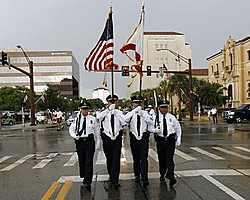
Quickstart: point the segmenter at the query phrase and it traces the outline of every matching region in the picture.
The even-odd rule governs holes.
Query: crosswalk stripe
[[[105,155],[103,151],[99,151],[98,153],[97,162],[96,160],[96,165],[105,164],[106,163],[106,159]]]
[[[191,149],[205,155],[214,159],[219,160],[225,160],[225,159],[221,157],[214,154],[208,152],[197,147],[190,147]]]
[[[227,193],[228,195],[237,200],[245,200],[245,199],[230,189],[215,179],[210,176],[206,175],[202,175],[203,177],[215,185],[223,191]]]
[[[8,159],[12,157],[13,156],[5,156],[0,159],[0,163],[1,163]]]
[[[175,149],[175,154],[185,159],[186,160],[195,160],[197,159],[193,157],[188,155],[189,154],[186,154],[181,151],[177,149]]]
[[[152,157],[156,162],[160,162],[158,160],[158,155],[153,149],[149,149],[149,153],[150,157]]]
[[[33,167],[32,169],[40,169],[44,167],[50,162],[53,160],[51,159],[43,159],[43,160]]]
[[[239,154],[228,150],[224,149],[220,147],[211,147],[222,152],[232,155],[242,158],[248,160],[250,159],[250,157]]]
[[[242,150],[248,152],[250,152],[250,149],[249,149],[242,147],[234,147],[237,149]]]
[[[14,168],[23,163],[27,160],[35,155],[36,154],[30,154],[28,155],[27,155],[24,157],[18,160],[14,163],[0,170],[1,171],[8,171]]]
[[[76,151],[71,157],[68,162],[67,162],[62,166],[74,166],[77,161],[78,163],[78,159]]]
[[[122,154],[124,159],[125,157],[125,162],[128,163],[133,163],[132,155],[129,150],[126,150],[122,149]]]

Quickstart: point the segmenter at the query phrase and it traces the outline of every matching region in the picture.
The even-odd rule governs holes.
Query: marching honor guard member
[[[113,94],[113,98],[110,94],[106,99],[108,103],[108,108],[97,115],[97,120],[98,118],[101,128],[101,135],[103,142],[103,147],[104,153],[106,157],[107,163],[107,170],[109,175],[109,179],[111,183],[113,188],[118,189],[120,186],[119,182],[120,166],[120,160],[122,143],[123,127],[125,125],[124,116],[121,111],[115,108],[118,100],[118,96]]]
[[[141,109],[141,100],[138,96],[133,96],[131,99],[133,103],[133,107],[134,109],[130,112],[126,114],[124,118],[126,123],[128,123],[130,128],[130,145],[132,153],[133,159],[133,164],[135,179],[136,182],[139,182],[140,179],[140,175],[142,177],[143,187],[145,188],[149,185],[148,178],[148,156],[150,131],[150,127],[153,127],[153,117],[148,114],[148,112]]]
[[[155,130],[155,141],[156,141],[158,157],[159,161],[160,179],[161,181],[165,181],[165,177],[170,180],[170,186],[172,186],[176,184],[176,180],[174,176],[174,166],[175,168],[173,157],[174,157],[175,147],[181,145],[181,132],[182,132],[180,124],[178,120],[173,115],[168,113],[168,111],[169,101],[164,100],[159,102],[158,103],[160,113],[156,113],[155,120],[156,126],[157,126]]]
[[[90,190],[93,176],[93,160],[95,149],[97,150],[100,146],[100,128],[99,124],[97,120],[94,116],[88,114],[90,107],[90,103],[86,102],[82,102],[79,106],[80,110],[80,112],[71,125],[69,129],[69,134],[70,132],[71,137],[73,137],[75,141],[78,158],[79,164],[80,177],[83,178],[83,185],[84,183],[86,189]]]

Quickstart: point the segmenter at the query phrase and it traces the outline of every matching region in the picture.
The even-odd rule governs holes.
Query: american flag
[[[143,2],[142,9],[142,10],[139,22],[137,26],[134,30],[130,37],[129,37],[127,41],[120,49],[120,51],[124,54],[133,62],[137,65],[140,65],[141,61],[142,62],[143,44],[144,23],[144,13],[145,15],[144,8],[144,4]],[[142,70],[138,67],[135,69],[140,72],[139,70]]]
[[[25,95],[23,102],[26,103],[28,99],[28,97],[29,96]]]
[[[196,96],[199,96],[197,93],[191,90],[190,91],[191,95],[192,93]]]
[[[113,39],[113,28],[112,13],[112,9],[110,9],[104,30],[98,42],[94,48],[92,49],[90,53],[86,58],[84,65],[86,70],[91,71],[96,71],[108,69],[111,69],[112,65],[115,69],[118,69],[118,65],[114,64],[113,63],[113,53],[114,55],[113,46],[114,48]]]
[[[45,102],[45,98],[43,94],[42,95],[40,98],[43,102],[44,104]]]
[[[181,98],[184,94],[185,96],[185,93],[182,88],[180,88],[181,96]]]

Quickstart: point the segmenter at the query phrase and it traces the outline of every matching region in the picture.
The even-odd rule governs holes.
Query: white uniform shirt
[[[63,114],[61,111],[55,111],[54,114],[55,115],[57,119],[62,118]]]
[[[102,123],[104,131],[105,134],[113,140],[115,140],[118,135],[119,135],[119,131],[122,130],[124,125],[125,125],[124,116],[122,112],[120,110],[116,109],[112,111],[110,111],[107,109],[102,112],[98,114],[97,113],[97,118],[99,121],[99,123]],[[114,131],[115,133],[113,134],[111,126],[111,116],[112,112],[114,115]],[[101,124],[100,125],[101,127]]]
[[[177,137],[181,137],[182,132],[181,127],[179,122],[176,118],[176,117],[171,114],[167,113],[166,112],[165,116],[167,124],[167,138],[170,134],[175,133],[176,133]],[[164,137],[163,132],[163,116],[159,111],[159,125],[161,130],[160,133],[157,133],[158,136],[163,137]],[[156,116],[155,115],[154,118],[154,122],[156,118]],[[156,126],[158,126],[157,122],[156,121]]]
[[[130,124],[130,132],[135,136],[137,140],[140,140],[142,137],[144,132],[152,130],[150,129],[153,124],[153,117],[146,112],[147,111],[142,110],[138,112],[136,112],[132,111],[126,114],[124,118],[125,122]],[[137,115],[141,116],[140,117],[140,136],[139,136],[137,128]]]
[[[85,133],[84,130],[82,134],[80,137],[88,137],[88,135],[93,134],[96,140],[100,140],[100,129],[99,124],[97,120],[94,116],[90,115],[87,115],[86,118],[86,129]],[[79,133],[82,129],[84,118],[84,116],[80,113],[75,119],[73,123],[71,125],[69,129],[69,134],[70,132],[71,137],[75,138],[78,133],[78,129],[79,115],[81,115],[79,127]]]
[[[216,108],[212,108],[211,111],[212,115],[216,114],[217,113],[217,109]]]

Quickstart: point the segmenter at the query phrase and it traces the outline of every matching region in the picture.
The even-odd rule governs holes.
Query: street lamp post
[[[189,88],[190,90],[189,95],[189,99],[190,115],[190,119],[188,120],[193,121],[193,95],[192,90],[193,92],[192,87],[192,77],[191,62],[191,58],[187,58],[169,49],[165,48],[163,49],[157,49],[155,50],[160,51],[164,50],[168,51],[179,58],[179,59],[188,64],[189,70],[188,69],[189,79]],[[171,73],[171,71],[167,71],[170,73]]]
[[[30,73],[29,72],[30,84],[30,108],[31,118],[31,122],[30,126],[34,126],[36,125],[35,122],[35,111],[34,94],[34,87],[33,70],[33,61],[31,61],[24,50],[21,45],[17,45],[17,48],[20,48],[24,54],[27,61],[29,65],[29,69]]]

